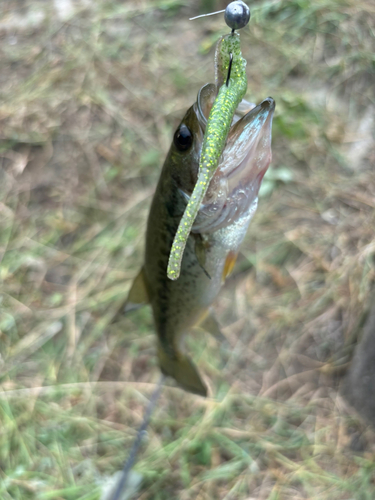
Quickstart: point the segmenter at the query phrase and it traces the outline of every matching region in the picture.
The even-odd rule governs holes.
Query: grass
[[[151,313],[147,308],[127,316],[118,326],[109,325],[142,261],[145,222],[152,194],[176,124],[203,84],[213,80],[213,44],[225,30],[221,16],[188,22],[188,17],[222,7],[223,2],[165,0],[136,2],[75,2],[72,12],[59,12],[53,3],[8,1],[1,3],[0,148],[0,384],[0,498],[7,500],[31,499],[100,500],[106,480],[121,468],[158,377]],[[214,305],[230,344],[230,350],[219,347],[212,338],[194,333],[188,339],[189,349],[209,385],[210,397],[204,400],[167,385],[155,412],[135,469],[142,476],[138,499],[206,499],[281,500],[288,499],[371,500],[375,494],[374,437],[338,393],[340,376],[347,366],[373,295],[375,187],[372,166],[375,156],[372,133],[374,105],[374,27],[371,1],[296,0],[255,3],[249,30],[243,32],[244,55],[248,61],[249,99],[257,102],[272,94],[277,104],[273,133],[273,164],[265,180],[258,211],[252,223],[237,268]],[[360,433],[366,441],[359,452],[353,451],[354,440]]]

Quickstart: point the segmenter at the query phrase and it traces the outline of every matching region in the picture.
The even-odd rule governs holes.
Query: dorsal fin
[[[145,281],[144,275],[144,271],[143,266],[140,271],[133,281],[128,296],[126,300],[121,306],[112,321],[113,324],[120,320],[123,315],[131,311],[137,310],[144,305],[150,302]]]
[[[137,309],[145,304],[149,303],[149,298],[145,282],[143,266],[140,271],[134,280],[130,289],[127,300],[126,300],[124,309],[124,313]]]

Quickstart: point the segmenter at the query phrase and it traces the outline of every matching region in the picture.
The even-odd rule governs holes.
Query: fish
[[[217,337],[221,336],[217,321],[210,312],[210,308],[226,279],[233,270],[241,244],[257,208],[259,188],[271,161],[272,122],[276,103],[270,96],[257,105],[247,102],[244,98],[239,104],[232,121],[225,146],[188,238],[182,259],[179,279],[172,280],[167,277],[167,268],[172,244],[182,216],[196,184],[203,141],[209,115],[218,91],[218,84],[208,83],[200,89],[195,103],[189,108],[176,130],[153,197],[147,223],[144,264],[133,282],[124,309],[126,313],[145,304],[151,304],[157,339],[157,352],[160,369],[164,375],[172,377],[180,387],[189,392],[202,396],[207,396],[207,387],[185,349],[184,337],[194,326],[199,325]]]

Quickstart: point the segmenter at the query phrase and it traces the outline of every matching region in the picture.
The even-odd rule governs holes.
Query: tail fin
[[[207,387],[202,381],[196,368],[190,359],[186,356],[178,352],[176,359],[169,356],[159,344],[158,353],[159,362],[162,373],[170,376],[175,379],[178,384],[184,389],[189,392],[206,397],[207,395]]]

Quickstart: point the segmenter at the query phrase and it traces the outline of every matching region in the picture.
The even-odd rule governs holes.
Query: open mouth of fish
[[[258,105],[253,104],[243,100],[238,107],[232,122],[226,145],[220,160],[219,164],[200,209],[193,227],[193,232],[214,231],[226,226],[256,210],[259,190],[263,177],[267,170],[272,158],[271,146],[272,130],[272,123],[275,106],[275,101],[269,96]],[[206,126],[207,119],[216,95],[216,86],[212,84],[207,84],[199,91],[197,101],[193,107],[203,134]]]

